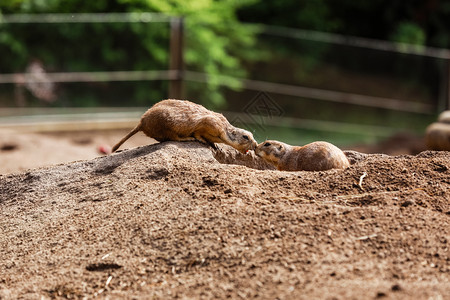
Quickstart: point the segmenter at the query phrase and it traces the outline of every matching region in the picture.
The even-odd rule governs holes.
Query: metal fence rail
[[[141,13],[134,12],[130,13],[80,13],[72,14],[68,13],[62,14],[22,14],[0,15],[0,23],[10,24],[21,23],[33,23],[37,24],[42,23],[124,23],[138,23],[161,22],[171,22],[175,17],[160,13],[155,13],[143,12]]]
[[[347,36],[338,34],[290,28],[275,26],[270,26],[264,25],[262,28],[262,33],[269,35],[284,37],[294,39],[301,39],[313,41],[343,45],[370,49],[382,51],[423,56],[450,60],[450,50],[446,49],[436,48],[419,45],[415,45],[403,43],[396,43],[388,41],[371,39],[352,36]]]
[[[26,73],[0,74],[0,84],[9,83],[17,84],[26,82],[27,80],[31,80],[35,83],[53,82],[57,83],[68,82],[98,82],[121,81],[139,81],[162,80],[175,80],[178,76],[179,72],[176,70],[149,70],[145,71],[122,71],[88,72],[71,72],[45,73],[45,76],[33,77],[30,74]]]
[[[99,82],[124,81],[179,80],[189,81],[205,83],[213,79],[222,85],[227,87],[234,86],[236,81],[241,83],[244,88],[256,91],[265,91],[271,93],[328,101],[371,107],[418,113],[432,113],[436,110],[434,106],[426,103],[416,103],[408,101],[389,98],[378,97],[349,93],[313,88],[291,85],[226,76],[215,76],[204,73],[188,71],[181,72],[176,70],[151,70],[147,71],[124,71],[102,72],[79,72],[45,73],[45,77],[30,78],[29,74],[25,73],[4,74],[0,74],[0,83],[24,84],[27,80],[31,80],[35,83],[53,82],[57,83],[70,82]],[[175,96],[171,98],[183,98]]]
[[[328,101],[337,102],[347,104],[388,109],[408,112],[421,113],[432,113],[436,110],[434,106],[426,103],[415,103],[408,101],[396,99],[370,96],[313,88],[262,81],[252,80],[226,76],[214,76],[204,73],[187,71],[183,73],[185,81],[207,82],[214,77],[222,85],[227,86],[231,80],[239,80],[243,85],[247,89],[291,96]]]

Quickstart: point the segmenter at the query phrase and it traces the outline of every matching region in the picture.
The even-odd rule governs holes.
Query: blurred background
[[[137,123],[142,113],[154,103],[167,98],[188,99],[223,113],[234,125],[250,129],[260,143],[267,138],[301,145],[317,140],[326,140],[346,149],[355,149],[368,152],[413,153],[424,150],[423,137],[426,127],[450,104],[450,2],[442,0],[400,1],[375,0],[369,1],[230,0],[219,1],[209,0],[101,0],[93,1],[71,0],[1,0],[0,5],[0,130],[0,157],[6,165],[6,156],[28,147],[24,134],[39,133],[37,140],[43,143],[43,136],[50,136],[56,140],[67,139],[71,145],[95,148],[112,144]],[[33,155],[38,156],[36,144]]]

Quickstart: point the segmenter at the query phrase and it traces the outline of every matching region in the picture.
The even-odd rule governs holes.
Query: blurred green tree
[[[72,0],[1,0],[0,5],[0,14],[27,13],[88,13],[111,12],[157,12],[186,18],[186,49],[185,54],[186,70],[208,73],[210,80],[205,84],[189,84],[187,94],[196,96],[196,100],[211,106],[219,107],[225,104],[222,86],[224,80],[223,76],[246,77],[252,63],[262,59],[275,61],[281,57],[300,57],[301,65],[293,67],[286,61],[280,61],[280,65],[291,66],[293,80],[301,80],[309,71],[314,69],[328,50],[326,46],[297,40],[295,47],[289,42],[274,38],[257,45],[258,27],[242,23],[248,22],[339,33],[358,36],[450,48],[450,2],[441,0],[409,1],[375,0],[371,1],[329,0],[302,1],[292,0],[263,1],[259,0],[189,0],[98,0],[94,1]],[[156,70],[167,69],[169,57],[168,49],[169,33],[167,24],[144,24],[140,23],[126,24],[80,24],[42,25],[36,26],[21,24],[10,25],[0,23],[0,57],[11,58],[0,62],[0,69],[2,73],[24,70],[29,59],[37,56],[54,71],[83,71],[132,69],[139,70]],[[166,97],[167,83],[153,83],[153,89],[146,83],[136,83],[133,88],[126,88],[122,94],[107,95],[113,101],[104,104],[121,105],[125,94],[136,105],[146,105],[150,97],[153,101]],[[90,95],[84,103],[65,103],[69,105],[102,104],[96,95]],[[227,84],[236,90],[242,86],[240,80],[228,79]],[[258,77],[257,67],[251,78]],[[267,80],[276,80],[272,78],[260,78]]]
[[[337,29],[340,23],[338,19],[334,18],[327,0],[304,1],[290,0],[264,1],[260,0],[243,7],[238,10],[238,15],[240,19],[246,22],[259,23],[270,25],[282,26],[321,31],[333,31]]]
[[[223,107],[225,103],[221,90],[220,76],[225,75],[245,78],[246,72],[241,66],[242,59],[254,59],[258,57],[253,48],[255,34],[257,30],[254,26],[244,25],[236,18],[236,10],[256,1],[254,0],[235,1],[193,0],[188,1],[180,0],[165,1],[151,0],[99,0],[93,1],[71,0],[5,0],[0,2],[0,13],[6,14],[19,13],[83,13],[118,12],[156,12],[174,16],[185,17],[186,29],[186,38],[185,57],[186,69],[208,74],[210,78],[206,84],[188,87],[200,98],[196,100],[213,107]],[[3,57],[16,57],[9,62],[2,62],[1,68],[3,72],[23,70],[30,57],[38,57],[44,60],[46,65],[63,66],[65,70],[74,71],[112,70],[130,67],[139,70],[168,68],[169,51],[168,44],[170,34],[167,27],[163,29],[161,24],[110,24],[106,26],[101,24],[62,24],[52,27],[41,24],[34,26],[23,24],[1,24],[0,43],[3,47],[0,53]],[[137,104],[143,104],[146,93],[136,88],[133,96]],[[231,88],[238,89],[242,86],[239,80],[230,79],[226,82]],[[160,98],[164,97],[164,92],[148,91],[151,96]],[[80,40],[74,48],[66,47]],[[90,105],[94,104],[93,97],[88,97]],[[56,52],[61,55],[51,55]],[[130,66],[131,57],[133,66]]]
[[[401,22],[394,31],[391,35],[390,39],[396,42],[413,44],[416,45],[425,45],[425,33],[423,29],[415,23],[407,22]]]
[[[419,27],[425,35],[424,45],[445,48],[450,48],[450,2],[445,0],[431,0],[415,1],[397,0],[393,1],[389,0],[356,1],[350,0],[323,0],[307,1],[289,0],[265,1],[259,0],[250,5],[241,7],[238,11],[239,19],[245,22],[250,22],[337,33],[385,40],[396,39],[400,30],[410,30],[413,23],[416,28],[415,33]]]
[[[183,0],[162,1],[158,0],[117,0],[121,3],[129,5],[129,9],[136,11],[151,11],[185,17],[186,27],[186,45],[185,60],[187,69],[191,71],[203,72],[209,74],[209,80],[206,88],[196,88],[196,93],[202,95],[212,106],[219,107],[224,106],[225,102],[223,95],[220,91],[220,86],[223,80],[222,75],[242,78],[246,76],[245,70],[241,67],[242,59],[256,59],[260,57],[254,50],[256,27],[241,24],[236,16],[236,10],[256,1],[254,0],[245,0],[241,1],[229,0],[220,1],[206,0],[187,1]],[[241,81],[233,79],[227,79],[227,86],[238,90],[241,86]]]

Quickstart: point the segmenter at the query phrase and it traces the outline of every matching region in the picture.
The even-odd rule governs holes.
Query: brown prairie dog
[[[112,148],[112,152],[116,151],[125,141],[138,132],[142,131],[148,136],[160,142],[167,141],[199,141],[207,144],[215,148],[214,143],[225,143],[244,153],[250,150],[254,150],[257,144],[251,133],[243,129],[232,126],[223,115],[209,110],[202,106],[186,100],[179,100],[169,99],[158,102],[144,113],[138,125]]]
[[[278,170],[285,171],[298,171],[302,170],[307,171],[321,171],[336,168],[340,168],[342,169],[348,167],[350,164],[344,153],[338,148],[330,143],[321,141],[308,144],[304,146],[292,146],[278,141],[268,140],[257,146],[255,153],[268,162],[273,164]]]

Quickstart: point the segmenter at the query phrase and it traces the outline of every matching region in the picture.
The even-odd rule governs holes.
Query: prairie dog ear
[[[278,150],[282,150],[283,148],[282,144],[281,146],[280,144],[278,147]]]

